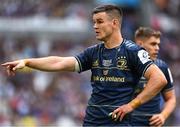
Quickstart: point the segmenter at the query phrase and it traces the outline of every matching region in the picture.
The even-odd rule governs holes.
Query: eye
[[[99,21],[97,22],[99,23],[103,23],[105,21],[101,20]]]
[[[98,24],[104,23],[105,22],[101,19],[100,19],[95,22]]]
[[[151,43],[152,46],[156,46],[158,44],[154,43]]]

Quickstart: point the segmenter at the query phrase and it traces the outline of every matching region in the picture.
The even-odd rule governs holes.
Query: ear
[[[113,19],[113,25],[116,25],[114,26],[118,25],[119,27],[119,23],[118,19]]]

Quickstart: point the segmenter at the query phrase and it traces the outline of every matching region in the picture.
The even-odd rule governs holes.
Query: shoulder
[[[140,60],[141,62],[141,63],[145,64],[147,62],[152,60],[149,59],[150,57],[147,51],[143,48],[139,46],[134,42],[130,40],[124,40],[123,45],[124,52],[127,53],[128,58],[131,60],[137,61]]]
[[[104,46],[104,44],[103,43],[99,43],[88,47],[86,50],[96,50]]]
[[[132,51],[137,51],[141,49],[143,49],[139,46],[134,42],[130,40],[126,40],[125,38],[123,45],[127,50]]]
[[[91,55],[98,52],[104,44],[102,43],[98,43],[100,44],[96,44],[88,47],[82,52],[84,53],[88,55],[88,54]]]
[[[124,40],[123,47],[126,51],[127,52],[129,53],[127,54],[135,54],[139,56],[139,57],[143,56],[141,57],[145,58],[149,56],[147,51],[143,48],[138,45],[134,42],[130,40]]]
[[[160,59],[156,59],[154,62],[161,70],[165,75],[166,76],[170,76],[171,79],[172,77],[172,75],[170,70],[169,67],[166,62]],[[173,81],[172,78],[171,80]]]
[[[168,66],[166,62],[160,59],[156,59],[154,62],[159,68],[166,69],[168,68]]]

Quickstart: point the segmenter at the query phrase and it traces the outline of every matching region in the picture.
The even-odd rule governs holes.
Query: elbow
[[[165,77],[164,76],[161,80],[162,85],[164,86],[168,83]]]

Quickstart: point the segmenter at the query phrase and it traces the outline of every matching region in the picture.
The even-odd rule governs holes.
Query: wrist
[[[28,59],[23,59],[23,60],[25,67],[28,63]]]
[[[135,109],[141,105],[141,103],[140,99],[136,98],[134,99],[130,102],[129,103],[133,109]]]
[[[163,112],[161,113],[164,118],[166,119],[168,116],[169,115],[165,112]]]

